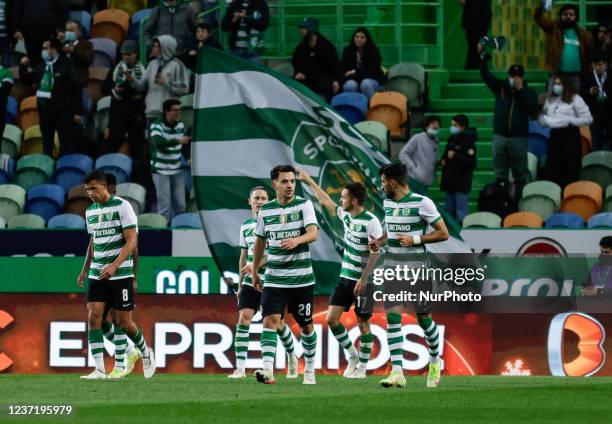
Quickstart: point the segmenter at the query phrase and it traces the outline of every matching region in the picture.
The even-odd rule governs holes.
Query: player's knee
[[[337,317],[328,315],[326,318],[327,324],[329,328],[333,328],[337,326],[339,324],[339,320]]]
[[[88,323],[90,328],[98,328],[101,326],[102,320],[102,315],[103,314],[98,311],[94,310],[89,310],[88,315]]]

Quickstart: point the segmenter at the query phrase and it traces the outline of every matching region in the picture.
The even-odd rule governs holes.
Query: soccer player
[[[277,341],[277,330],[286,307],[301,328],[301,340],[305,359],[304,384],[316,384],[315,375],[315,360],[317,336],[313,326],[312,313],[315,280],[308,245],[317,240],[318,226],[312,202],[295,195],[297,173],[296,169],[288,165],[279,165],[271,170],[272,185],[276,193],[276,199],[262,206],[258,215],[255,232],[256,238],[254,243],[252,268],[256,270],[260,268],[267,243],[267,261],[261,302],[263,319],[263,330],[260,338],[263,358],[263,369],[255,371],[254,375],[260,383],[271,384],[275,382],[273,370]],[[252,276],[253,288],[261,289],[262,283],[258,273],[254,272]]]
[[[308,184],[314,191],[319,201],[329,212],[332,216],[337,216],[344,226],[344,243],[345,247],[339,281],[330,297],[327,315],[327,323],[338,342],[348,353],[348,365],[343,374],[346,378],[366,378],[366,371],[372,347],[373,339],[370,328],[371,310],[366,305],[367,298],[372,299],[372,295],[367,296],[368,279],[376,264],[380,255],[379,251],[370,252],[368,245],[369,240],[379,240],[383,234],[381,224],[377,217],[365,209],[366,189],[360,182],[348,182],[341,193],[341,206],[337,205],[323,189],[304,171],[300,169],[300,180]],[[343,311],[348,311],[355,302],[355,311],[361,333],[359,354],[353,345],[344,326],[339,322]]]
[[[440,242],[448,239],[448,230],[433,201],[427,197],[413,193],[407,184],[407,170],[404,164],[386,164],[380,171],[382,187],[386,197],[383,203],[385,214],[383,226],[385,233],[381,239],[370,242],[370,249],[378,250],[382,245],[387,244],[387,256],[385,266],[406,265],[421,267],[426,261],[426,244]],[[404,339],[401,322],[402,312],[408,312],[408,304],[401,302],[385,302],[387,317],[387,340],[392,362],[392,373],[380,382],[383,387],[404,387],[406,382],[403,372],[403,345]],[[437,324],[432,320],[430,304],[415,301],[416,316],[419,326],[423,329],[430,356],[429,370],[427,380],[427,387],[432,388],[437,386],[440,379],[439,334]],[[383,286],[383,290],[407,288],[409,283],[390,281]],[[426,234],[427,226],[432,226],[434,231]],[[416,287],[423,286],[426,282],[417,282]]]
[[[236,370],[227,378],[238,379],[246,377],[245,366],[249,340],[249,328],[253,317],[260,307],[261,299],[261,291],[256,290],[253,286],[251,275],[253,271],[251,267],[253,259],[253,246],[256,238],[255,233],[256,220],[261,206],[269,201],[266,189],[262,186],[256,186],[250,190],[248,202],[251,208],[252,217],[243,223],[240,229],[240,240],[239,244],[241,251],[239,262],[240,278],[237,296],[239,315],[234,341],[236,362]],[[297,378],[298,372],[298,361],[294,349],[293,335],[288,326],[281,320],[277,333],[282,342],[288,357],[288,367],[287,378]],[[264,258],[258,271],[259,276],[265,271],[265,260]]]
[[[153,352],[147,345],[141,331],[133,321],[131,312],[134,306],[133,269],[132,253],[137,246],[137,219],[131,205],[126,201],[109,193],[105,173],[98,171],[93,171],[84,178],[85,188],[94,203],[86,210],[86,221],[91,238],[83,269],[77,280],[79,287],[84,288],[84,278],[88,278],[87,297],[88,319],[89,329],[88,336],[90,348],[95,361],[96,369],[91,373],[80,378],[91,380],[106,378],[103,354],[103,332],[101,328],[103,311],[106,303],[110,302],[115,314],[115,318],[120,327],[134,343],[143,356],[143,369],[145,378],[151,378],[155,372],[155,364]]]

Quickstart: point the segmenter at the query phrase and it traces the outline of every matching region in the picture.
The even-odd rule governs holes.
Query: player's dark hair
[[[107,181],[105,173],[99,170],[94,170],[89,173],[84,177],[83,182],[85,184],[89,183],[93,181],[99,181],[106,182],[108,185]]]
[[[105,181],[106,181],[108,185],[117,185],[117,179],[115,175],[111,173],[105,173]]]
[[[455,122],[465,129],[467,129],[469,126],[469,118],[464,114],[458,114],[451,119],[455,121]]]
[[[600,241],[599,245],[604,248],[608,249],[612,249],[612,236],[604,236]]]
[[[384,175],[386,179],[391,179],[397,181],[399,184],[404,185],[407,183],[407,169],[405,165],[401,163],[393,163],[383,166],[380,170],[380,175],[382,176]]]
[[[297,177],[298,172],[297,171],[293,166],[289,165],[279,165],[275,167],[270,171],[270,176],[272,180],[277,180],[280,174],[280,173],[287,172],[292,172]]]
[[[172,108],[172,107],[177,105],[181,105],[181,102],[177,99],[169,99],[165,101],[164,100],[163,107],[162,105],[164,114],[165,113],[169,112]]]
[[[348,191],[353,199],[356,199],[360,206],[365,203],[366,195],[366,190],[363,184],[359,182],[353,181],[346,184],[345,187]]]
[[[249,192],[249,198],[252,194],[252,193],[258,190],[262,190],[263,191],[267,193],[265,194],[268,194],[266,188],[263,186],[254,186],[256,187],[251,188]]]
[[[437,115],[430,115],[425,118],[423,125],[424,128],[427,128],[431,123],[436,122],[440,125],[441,125],[441,120],[439,116]]]

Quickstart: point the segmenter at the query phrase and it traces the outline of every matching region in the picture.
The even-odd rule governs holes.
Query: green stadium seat
[[[168,226],[168,222],[166,218],[160,214],[152,213],[142,214],[137,216],[138,222],[138,228],[165,228]]]
[[[6,221],[15,216],[21,214],[25,205],[26,197],[26,191],[18,185],[9,184],[0,185],[0,216]]]
[[[486,228],[501,228],[502,220],[497,214],[489,212],[477,212],[466,215],[462,223],[463,228],[473,228],[477,227]]]
[[[193,127],[193,121],[194,111],[193,107],[194,99],[194,94],[188,94],[180,98],[181,104],[182,117],[181,119],[184,124],[186,129]]]
[[[43,218],[37,215],[31,214],[25,214],[23,215],[18,215],[11,218],[8,222],[8,229],[45,229],[45,222]]]
[[[595,182],[604,188],[608,187],[612,182],[612,152],[606,151],[596,151],[585,155],[582,160],[581,180],[586,180]]]
[[[362,121],[355,125],[356,129],[360,131],[364,137],[371,141],[377,147],[387,154],[391,153],[389,152],[389,131],[386,126],[382,123],[377,121]]]
[[[121,197],[129,202],[137,215],[141,212],[145,210],[146,206],[146,189],[139,184],[135,183],[125,183],[117,185],[117,196]]]
[[[532,212],[537,214],[545,221],[560,208],[561,200],[561,188],[555,183],[548,181],[535,181],[524,186],[522,197],[519,202],[519,211]]]
[[[424,67],[415,63],[400,63],[391,67],[388,73],[387,90],[392,91],[399,92],[405,95],[409,100],[409,106],[414,107],[423,106],[423,96],[426,86],[426,71]]]
[[[612,212],[612,184],[611,184],[607,186],[605,193],[605,198],[604,211],[607,212]]]
[[[18,156],[21,149],[21,142],[23,133],[21,129],[14,125],[10,124],[6,124],[2,138],[0,151],[14,158]]]
[[[14,182],[26,190],[26,191],[37,185],[46,184],[50,179],[53,173],[54,163],[53,159],[43,154],[32,154],[21,158],[17,163],[17,170],[14,178]]]

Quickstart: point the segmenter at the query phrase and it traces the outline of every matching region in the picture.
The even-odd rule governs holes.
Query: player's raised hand
[[[243,267],[241,268],[240,273],[241,276],[248,275],[253,273],[252,264],[248,264],[248,263]]]
[[[398,238],[398,240],[400,244],[400,246],[405,247],[410,247],[414,245],[413,238],[412,236],[408,235],[399,235]]]
[[[111,278],[115,273],[117,269],[116,265],[111,264],[104,268],[104,269],[100,275],[100,279],[103,280],[107,280]]]
[[[255,272],[252,276],[252,282],[253,286],[257,291],[262,292],[262,285],[261,280],[258,274],[256,273]]]
[[[78,287],[83,288],[84,288],[84,281],[87,276],[87,273],[83,272],[81,272],[77,278],[77,283]]]
[[[286,238],[288,239],[283,239],[281,242],[281,247],[286,250],[292,250],[298,247],[299,244],[296,238]]]
[[[309,180],[311,180],[311,178],[309,174],[304,170],[302,169],[298,169],[298,178],[300,181],[308,183]]]

